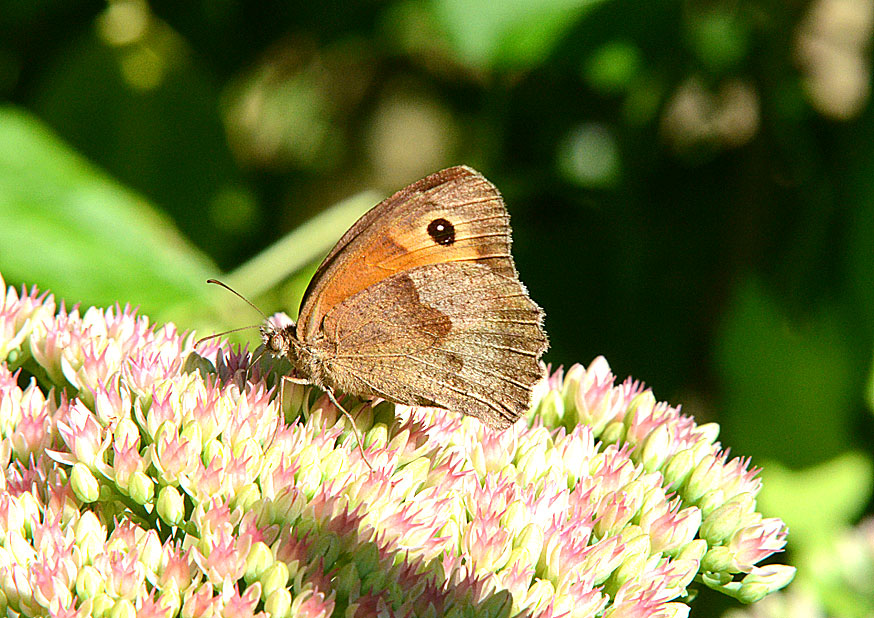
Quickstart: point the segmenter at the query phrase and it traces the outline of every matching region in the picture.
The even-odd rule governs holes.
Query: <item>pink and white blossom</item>
[[[631,379],[617,384],[605,359],[553,373],[539,385],[529,417],[501,434],[452,411],[408,408],[383,402],[345,402],[355,416],[370,467],[362,460],[346,418],[314,388],[295,386],[280,406],[274,374],[254,368],[249,353],[212,340],[195,350],[194,337],[168,325],[157,327],[128,307],[86,310],[58,308],[50,295],[9,290],[0,305],[0,530],[0,588],[10,611],[26,615],[82,615],[122,605],[144,616],[258,616],[260,611],[293,616],[461,614],[513,611],[536,616],[681,616],[688,611],[686,592],[695,579],[735,597],[745,578],[752,577],[744,593],[763,595],[788,583],[787,570],[765,571],[757,564],[784,546],[787,532],[781,520],[764,518],[753,509],[760,482],[748,459],[730,458],[716,441],[717,427],[699,425]],[[702,563],[718,571],[702,576]]]

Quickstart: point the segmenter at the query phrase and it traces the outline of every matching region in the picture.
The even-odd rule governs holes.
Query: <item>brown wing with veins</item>
[[[336,306],[360,292],[395,274],[431,264],[475,262],[511,279],[517,276],[510,254],[509,217],[498,190],[480,174],[470,168],[458,166],[435,173],[407,187],[373,208],[352,226],[322,263],[304,295],[298,319],[297,336],[301,341],[311,341],[318,337],[323,318]],[[442,220],[451,224],[452,238],[448,244],[433,224]]]
[[[339,390],[355,394],[379,396],[398,403],[443,407],[477,417],[489,427],[506,428],[530,407],[532,386],[543,376],[539,359],[547,347],[547,337],[541,326],[543,314],[515,276],[508,277],[485,264],[463,261],[421,266],[385,278],[336,306],[325,317],[323,343],[329,353],[328,376]]]

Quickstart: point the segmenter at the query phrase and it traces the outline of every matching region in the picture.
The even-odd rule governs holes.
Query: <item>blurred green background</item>
[[[260,322],[260,317],[228,293],[204,284],[206,277],[222,277],[268,312],[283,309],[294,315],[301,294],[319,259],[358,215],[383,197],[432,171],[461,162],[478,168],[502,190],[512,216],[515,256],[523,280],[546,311],[553,366],[606,356],[620,379],[630,374],[702,421],[719,421],[723,443],[765,468],[764,508],[791,523],[790,558],[802,567],[797,584],[817,591],[816,569],[803,564],[839,532],[871,510],[872,340],[874,333],[874,112],[870,102],[873,0],[650,2],[619,0],[417,0],[393,2],[92,1],[0,0],[0,204],[0,271],[9,285],[35,284],[72,304],[132,303],[157,321],[172,320],[203,333]],[[715,612],[705,601],[695,615]],[[254,330],[237,339],[255,343]]]

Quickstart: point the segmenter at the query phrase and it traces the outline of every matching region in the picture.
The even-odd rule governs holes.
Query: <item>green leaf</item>
[[[36,118],[23,110],[8,106],[0,108],[0,270],[7,281],[38,285],[70,303],[107,306],[117,302],[138,305],[148,314],[166,319],[173,315],[173,308],[194,302],[206,304],[209,297],[204,279],[217,273],[215,265],[181,236],[173,224],[141,197],[118,183],[73,151]]]
[[[526,68],[542,62],[564,35],[576,22],[584,12],[603,0],[509,0],[498,2],[487,0],[433,0],[434,12],[442,23],[457,56],[461,62],[479,69],[491,68],[495,66],[515,69]]]
[[[260,296],[297,273],[302,274],[326,253],[353,222],[380,198],[375,192],[363,192],[330,207],[226,277],[179,233],[173,223],[143,198],[123,186],[70,149],[39,120],[14,106],[0,109],[0,272],[8,283],[35,284],[72,304],[106,306],[116,303],[136,305],[156,321],[173,320],[181,326],[211,329],[239,326],[240,308],[236,299],[230,300],[226,291],[205,284],[207,277],[221,278],[247,297]],[[292,296],[300,297],[308,279],[300,275],[292,281]]]
[[[848,452],[821,464],[798,471],[793,471],[775,462],[765,463],[762,473],[763,488],[759,498],[761,509],[766,515],[781,517],[790,528],[789,543],[795,545],[802,543],[810,546],[829,541],[835,534],[854,523],[863,512],[872,494],[872,484],[874,480],[874,464],[869,457],[860,453]]]
[[[723,323],[716,352],[716,364],[725,393],[725,414],[721,423],[725,440],[732,445],[734,451],[756,457],[768,457],[799,468],[827,460],[844,451],[851,442],[850,423],[863,388],[860,378],[861,359],[855,354],[852,339],[838,313],[828,306],[812,309],[802,317],[791,317],[767,289],[752,280],[740,286]]]

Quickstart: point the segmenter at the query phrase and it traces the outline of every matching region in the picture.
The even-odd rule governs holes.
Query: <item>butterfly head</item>
[[[277,313],[268,318],[260,328],[263,345],[268,352],[274,356],[279,357],[287,356],[293,345],[296,340],[295,333],[295,323],[285,313]]]

